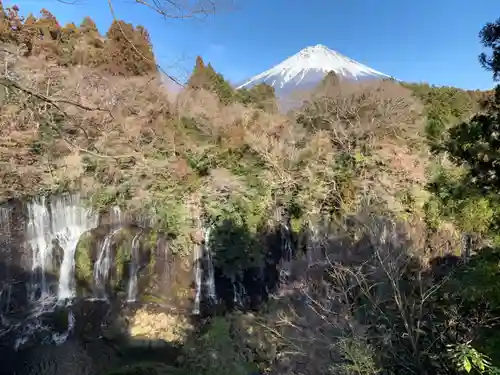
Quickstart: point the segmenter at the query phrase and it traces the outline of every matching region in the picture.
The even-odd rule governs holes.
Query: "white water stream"
[[[132,241],[131,248],[131,256],[129,278],[128,288],[127,295],[127,302],[135,302],[137,298],[137,290],[139,262],[140,261],[139,256],[140,239],[142,232],[138,232],[134,237]]]
[[[35,276],[30,297],[32,302],[48,303],[56,297],[60,300],[70,299],[75,296],[74,283],[74,261],[76,248],[81,235],[98,226],[98,215],[85,207],[81,198],[78,194],[53,196],[49,201],[44,197],[40,197],[27,204],[28,218],[26,233],[27,242],[32,251],[32,271]],[[63,250],[62,259],[59,271],[59,279],[56,286],[48,279],[49,273],[56,273],[55,264],[55,243]]]

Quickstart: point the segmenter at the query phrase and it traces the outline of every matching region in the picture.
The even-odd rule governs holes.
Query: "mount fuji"
[[[244,88],[248,88],[261,83],[265,83],[273,87],[278,96],[285,95],[299,89],[309,89],[315,86],[331,71],[338,75],[340,79],[356,80],[373,79],[388,79],[392,77],[355,61],[325,46],[318,44],[319,45],[307,47],[270,69],[251,78],[237,87],[239,89]]]

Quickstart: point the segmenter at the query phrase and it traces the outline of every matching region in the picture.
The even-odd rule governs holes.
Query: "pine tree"
[[[486,53],[482,53],[479,57],[480,62],[483,67],[487,70],[493,72],[493,78],[496,82],[500,80],[500,18],[495,21],[496,22],[486,24],[481,31],[479,35],[482,43],[484,47],[493,49],[491,56],[487,56]]]

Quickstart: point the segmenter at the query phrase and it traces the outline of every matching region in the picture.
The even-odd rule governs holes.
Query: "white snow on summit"
[[[345,56],[322,45],[318,45],[306,48],[294,55],[283,61],[274,67],[262,73],[257,75],[238,87],[238,88],[248,88],[260,83],[266,83],[274,87],[277,93],[289,92],[302,87],[310,87],[319,83],[328,72],[332,71],[342,78],[358,80],[370,78],[377,78],[382,79],[391,77],[387,75],[355,61]]]

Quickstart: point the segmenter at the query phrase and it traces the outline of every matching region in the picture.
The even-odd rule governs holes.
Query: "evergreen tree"
[[[234,94],[233,89],[229,83],[224,79],[223,75],[215,71],[211,64],[209,63],[206,70],[207,74],[207,79],[208,89],[216,93],[219,99],[222,103],[227,105],[232,101]]]
[[[187,87],[194,89],[199,89],[203,87],[203,82],[205,82],[207,78],[206,77],[206,68],[203,60],[201,56],[197,56],[195,66],[191,75],[187,83]]]
[[[495,97],[486,112],[474,116],[471,121],[462,123],[450,129],[448,138],[441,149],[448,152],[452,158],[457,164],[467,166],[469,182],[476,186],[496,194],[500,193],[500,91],[500,84],[496,89]],[[500,76],[500,19],[494,23],[488,23],[482,30],[480,34],[483,45],[492,49],[492,55],[488,57],[485,53],[480,55],[481,64],[487,69],[493,72],[493,80],[499,80]]]
[[[189,78],[187,86],[193,89],[204,89],[215,93],[223,104],[228,104],[233,100],[234,94],[233,88],[231,86],[224,78],[222,74],[216,72],[210,63],[205,66],[203,59],[198,55],[192,75]]]
[[[481,31],[479,35],[482,43],[486,48],[491,48],[492,52],[491,56],[487,56],[486,53],[482,53],[479,57],[480,62],[483,67],[493,73],[493,79],[496,81],[500,80],[500,18],[495,21],[496,22],[486,24]]]
[[[61,29],[61,40],[66,43],[71,43],[72,40],[76,39],[80,31],[79,30],[77,26],[72,22],[67,24]]]
[[[40,13],[40,18],[36,22],[36,26],[40,31],[40,33],[45,41],[54,40],[58,40],[60,33],[60,26],[56,18],[52,13],[45,9],[42,9]]]
[[[95,23],[89,16],[85,17],[80,25],[80,31],[85,34],[97,34],[99,33],[97,27]]]
[[[107,42],[109,53],[108,69],[112,74],[123,75],[144,75],[157,72],[157,68],[151,44],[149,40],[149,35],[143,27],[135,29],[132,24],[115,20],[111,25],[107,33]]]
[[[430,190],[435,194],[443,208],[445,216],[449,214],[458,224],[460,228],[472,235],[475,231],[470,229],[471,225],[482,222],[483,218],[487,218],[487,230],[481,230],[481,234],[492,235],[497,237],[500,229],[500,211],[495,208],[499,206],[500,199],[500,86],[497,86],[495,96],[491,99],[491,104],[481,112],[472,117],[470,121],[460,123],[450,128],[441,142],[434,146],[435,150],[446,153],[451,161],[465,170],[460,179],[455,181],[445,178],[439,178],[429,185]],[[498,80],[500,73],[500,21],[495,24],[488,23],[480,33],[484,46],[492,48],[492,57],[480,54],[480,61],[488,70],[492,71],[494,80]],[[482,206],[475,203],[479,198],[485,202],[487,209],[481,209]],[[467,228],[460,224],[465,222]]]

